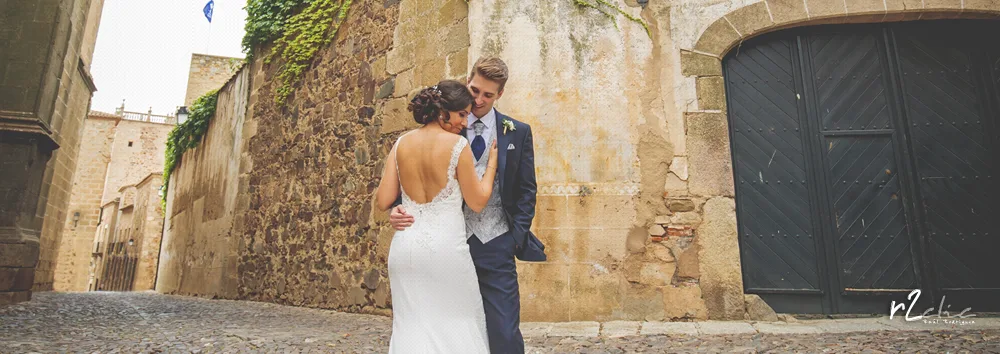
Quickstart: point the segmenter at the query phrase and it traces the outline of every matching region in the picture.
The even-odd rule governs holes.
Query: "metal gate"
[[[759,294],[777,311],[800,313],[886,313],[892,300],[904,302],[909,291],[922,288],[924,305],[948,295],[949,303],[981,310],[997,305],[984,300],[1000,295],[1000,258],[989,255],[1000,250],[997,216],[996,116],[1000,109],[1000,44],[974,43],[975,33],[995,33],[1000,27],[987,22],[925,21],[882,25],[841,25],[788,30],[758,37],[733,50],[724,60],[745,292]]]

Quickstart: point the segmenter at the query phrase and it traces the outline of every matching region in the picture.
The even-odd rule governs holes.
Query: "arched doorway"
[[[729,51],[722,62],[734,171],[744,291],[762,296],[777,312],[810,313],[887,313],[890,301],[904,301],[911,290],[922,289],[922,304],[915,311],[938,305],[944,295],[955,312],[971,306],[974,311],[996,310],[1000,289],[1000,230],[998,117],[1000,108],[1000,44],[982,36],[1000,31],[1000,22],[967,20],[819,26],[789,29],[756,37]]]

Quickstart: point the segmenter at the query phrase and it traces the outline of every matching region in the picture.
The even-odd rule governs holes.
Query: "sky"
[[[216,0],[211,26],[201,10],[209,0],[105,0],[91,71],[98,90],[93,96],[92,109],[111,113],[125,101],[125,111],[146,112],[151,108],[154,114],[167,115],[176,111],[183,103],[192,53],[237,57],[242,58],[241,43],[244,31],[246,0]]]

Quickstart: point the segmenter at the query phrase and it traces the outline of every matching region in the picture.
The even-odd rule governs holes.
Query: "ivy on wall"
[[[276,41],[274,49],[264,63],[270,63],[275,56],[280,56],[284,61],[283,67],[278,71],[277,78],[282,82],[276,92],[275,103],[281,106],[292,91],[294,85],[302,76],[316,52],[331,41],[346,16],[352,0],[315,0],[306,9],[290,18],[287,22],[282,37]]]
[[[163,210],[166,210],[165,206],[170,175],[179,163],[184,152],[198,145],[207,129],[210,122],[215,113],[217,105],[219,89],[209,92],[195,100],[191,106],[188,119],[184,122],[176,125],[168,135],[166,145],[163,176],[163,188],[164,192],[162,196]]]
[[[270,64],[277,56],[284,60],[276,75],[281,84],[276,88],[275,103],[282,105],[293,90],[293,86],[302,76],[316,52],[332,40],[344,19],[353,0],[249,0],[246,8],[248,15],[246,26],[246,34],[243,40],[243,49],[249,58],[254,47],[273,42],[275,45],[265,59],[265,64]]]

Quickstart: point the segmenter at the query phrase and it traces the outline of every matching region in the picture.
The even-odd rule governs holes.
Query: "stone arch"
[[[1000,19],[1000,0],[887,0],[883,1],[861,0],[765,0],[735,10],[719,18],[706,29],[691,48],[681,50],[682,75],[696,78],[697,101],[700,110],[724,110],[725,100],[721,77],[722,73],[721,60],[726,54],[745,40],[765,33],[788,28],[822,24],[870,23],[939,19]]]
[[[709,26],[694,43],[693,48],[680,48],[681,73],[685,80],[694,80],[695,95],[698,109],[689,109],[684,114],[685,136],[691,192],[719,202],[714,216],[706,215],[705,222],[715,226],[700,233],[698,238],[711,237],[699,242],[702,256],[699,265],[701,276],[700,286],[711,319],[737,319],[755,303],[753,297],[743,295],[741,260],[737,250],[739,246],[736,228],[733,177],[722,63],[722,58],[746,39],[766,33],[789,28],[823,24],[871,23],[940,19],[1000,19],[1000,0],[765,0],[735,10],[722,16]]]

